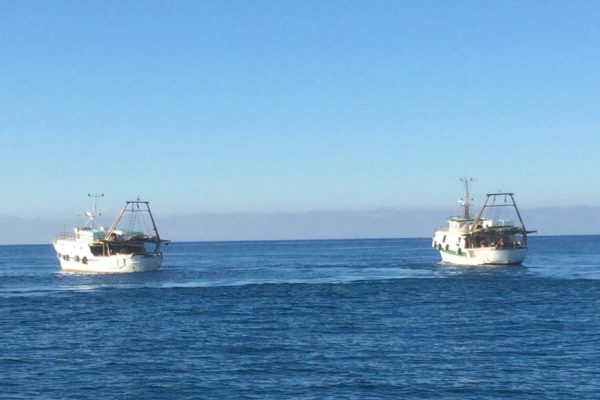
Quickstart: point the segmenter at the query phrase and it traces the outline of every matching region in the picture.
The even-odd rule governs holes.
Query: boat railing
[[[75,239],[75,233],[73,232],[60,232],[55,236],[55,240],[58,240]]]

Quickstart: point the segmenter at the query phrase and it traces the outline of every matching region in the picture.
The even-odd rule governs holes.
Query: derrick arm
[[[105,255],[111,255],[111,249],[109,246],[109,241],[110,237],[116,228],[126,210],[129,205],[129,202],[127,202],[107,232],[103,240],[104,245],[103,246],[103,251]]]
[[[470,233],[474,232],[480,220],[484,210],[487,206],[487,204],[491,195],[487,193],[484,203],[477,214],[472,225],[471,224]]]
[[[130,203],[128,201],[125,206],[121,211],[118,216],[113,223],[107,232],[105,236],[106,239],[110,238],[110,236],[117,227],[122,217]]]
[[[162,241],[161,241],[159,233],[156,224],[149,206],[149,202],[145,202],[153,227],[154,231],[156,235],[156,247],[155,251],[157,254],[160,250],[160,245]]]
[[[528,232],[527,231],[525,227],[524,222],[519,211],[515,201],[512,192],[510,195],[513,205],[524,232]]]

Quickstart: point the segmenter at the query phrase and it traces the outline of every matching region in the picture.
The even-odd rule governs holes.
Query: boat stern
[[[443,262],[459,265],[520,265],[525,259],[528,251],[527,247],[522,247],[520,248],[504,249],[488,248],[468,249],[458,254],[458,253],[441,249],[440,254]]]

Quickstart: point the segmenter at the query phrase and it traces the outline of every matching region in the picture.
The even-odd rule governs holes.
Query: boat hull
[[[136,254],[116,254],[108,256],[95,256],[89,251],[89,247],[77,244],[59,240],[54,245],[61,268],[64,272],[83,273],[126,273],[155,271],[159,269],[162,263],[162,253]]]
[[[458,265],[519,265],[525,260],[527,253],[527,247],[522,247],[520,248],[505,249],[487,248],[467,249],[459,254],[458,253],[445,250],[440,250],[440,254],[443,262]]]

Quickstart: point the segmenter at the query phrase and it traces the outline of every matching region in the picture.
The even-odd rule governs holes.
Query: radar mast
[[[92,194],[88,193],[88,197],[93,198],[94,200],[93,212],[86,212],[86,217],[87,215],[89,219],[88,224],[91,224],[91,228],[95,228],[95,221],[96,217],[101,214],[99,214],[97,209],[97,205],[98,199],[104,197],[104,193],[98,194]]]
[[[465,196],[459,200],[459,202],[464,208],[464,216],[463,214],[464,219],[469,219],[471,218],[470,213],[470,205],[473,198],[470,197],[469,188],[468,183],[473,182],[473,178],[461,178],[460,181],[464,183],[465,189]]]

